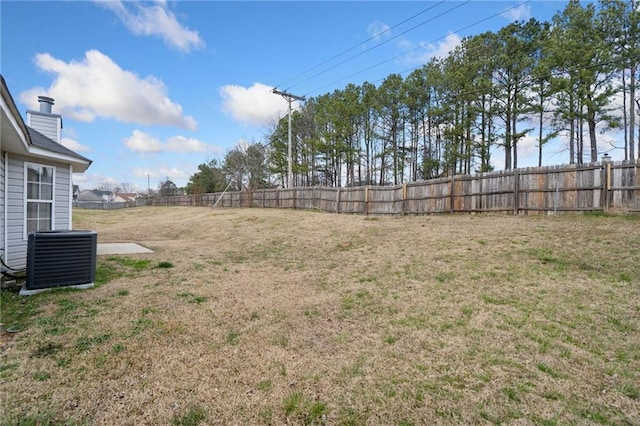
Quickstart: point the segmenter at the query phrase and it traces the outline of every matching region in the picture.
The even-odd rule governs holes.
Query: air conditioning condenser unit
[[[31,233],[28,237],[26,290],[30,291],[65,286],[85,285],[92,286],[95,279],[97,242],[97,233],[92,231],[68,230],[66,231],[48,231]]]

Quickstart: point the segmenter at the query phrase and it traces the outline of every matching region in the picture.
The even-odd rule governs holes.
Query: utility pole
[[[288,103],[288,153],[287,157],[288,165],[288,171],[287,188],[293,188],[292,156],[292,101],[295,100],[304,101],[306,97],[293,95],[289,93],[280,91],[275,88],[272,91],[272,93],[282,96]]]

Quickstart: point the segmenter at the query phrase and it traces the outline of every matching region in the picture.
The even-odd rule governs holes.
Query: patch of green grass
[[[624,333],[635,331],[635,327],[630,322],[621,320],[621,319],[611,316],[607,316],[607,322],[611,324],[615,330],[619,332]]]
[[[272,424],[273,422],[273,409],[270,407],[264,407],[259,410],[258,415],[262,420],[264,424]]]
[[[106,263],[99,260],[96,268],[94,282],[96,286],[102,285],[107,283],[121,276],[122,274],[115,265]]]
[[[81,337],[77,338],[74,346],[77,351],[81,352],[88,351],[92,347],[99,344],[104,342],[110,339],[111,335],[109,334],[101,334],[91,337]]]
[[[62,335],[67,333],[72,329],[66,322],[59,318],[46,317],[42,317],[35,320],[35,324],[43,328],[44,333],[50,335]]]
[[[264,392],[268,392],[272,390],[273,385],[272,381],[267,379],[268,380],[263,380],[258,383],[257,385],[257,389]]]
[[[398,340],[397,337],[390,335],[386,335],[384,339],[384,342],[391,345],[395,343]]]
[[[299,410],[302,403],[303,397],[300,392],[294,392],[283,400],[283,408],[286,415],[288,416],[295,412]]]
[[[540,371],[545,373],[552,377],[557,379],[562,377],[563,376],[554,369],[542,362],[540,362],[536,364],[536,368]]]
[[[205,410],[198,406],[193,406],[195,407],[190,407],[186,413],[180,416],[174,416],[171,421],[172,426],[196,426],[200,424],[206,420],[206,415]]]
[[[16,362],[14,363],[9,363],[0,365],[0,378],[5,378],[10,376],[12,372],[12,370],[16,370],[19,366],[20,364]]]
[[[455,277],[455,273],[452,271],[446,271],[448,272],[444,272],[438,273],[435,277],[435,279],[440,283],[444,283],[453,280]]]
[[[549,265],[554,266],[557,270],[562,271],[567,270],[569,263],[564,254],[558,254],[553,252],[550,248],[544,247],[540,247],[538,248],[532,248],[527,250],[533,257],[539,261],[544,265]]]
[[[120,353],[124,352],[126,348],[124,344],[119,343],[114,345],[113,345],[111,350],[115,353]]]
[[[227,344],[231,345],[235,345],[239,343],[240,334],[241,333],[235,330],[232,330],[226,334],[225,339],[224,339]]]
[[[48,380],[51,376],[51,374],[47,372],[35,372],[32,377],[33,377],[34,380],[39,381],[44,381]]]
[[[636,400],[640,400],[640,387],[626,383],[618,386],[618,391],[622,394],[629,398]]]
[[[604,412],[592,409],[581,409],[577,409],[575,414],[591,422],[608,425],[608,424],[612,424],[608,414]]]
[[[287,396],[283,401],[283,409],[287,417],[292,417],[306,425],[313,424],[318,424],[322,423],[323,418],[327,413],[327,408],[325,403],[317,401],[315,402],[304,396],[301,392],[296,391]]]
[[[77,421],[73,421],[69,419],[66,421],[61,421],[55,411],[49,408],[49,409],[42,410],[36,414],[30,415],[25,415],[21,414],[16,417],[7,419],[3,419],[3,424],[11,425],[30,426],[52,426],[61,424],[70,425],[82,424]]]
[[[162,261],[158,263],[157,268],[166,269],[173,268],[174,266],[175,265],[171,262],[167,261]]]
[[[64,347],[60,344],[51,342],[44,342],[37,347],[31,354],[32,357],[38,358],[42,358],[52,356],[56,354],[60,350]]]
[[[129,291],[125,289],[121,290],[120,289],[117,293],[118,296],[125,296],[129,295]]]
[[[151,266],[151,259],[138,259],[122,256],[109,256],[105,258],[99,258],[96,268],[96,274],[94,282],[96,286],[105,284],[117,278],[129,276],[135,276],[136,273],[150,268]]]
[[[20,296],[17,292],[6,290],[0,290],[0,321],[6,329],[22,330],[28,327],[33,317],[40,313],[39,309],[42,302],[46,297],[44,294],[27,297]]]
[[[286,335],[282,334],[277,334],[279,335],[274,336],[273,341],[274,344],[281,347],[285,348],[289,346],[289,339]]]
[[[186,292],[182,292],[177,294],[177,296],[183,298],[187,298],[189,303],[197,303],[197,304],[205,302],[208,299],[204,296],[198,296],[191,293]]]
[[[65,368],[71,365],[71,360],[68,358],[59,358],[56,360],[56,364],[58,367]]]
[[[276,362],[274,365],[274,367],[276,367],[280,376],[286,377],[288,373],[287,374],[287,369],[285,364],[280,362]]]
[[[517,390],[511,387],[505,387],[503,388],[502,389],[502,393],[506,395],[509,400],[516,402],[520,402],[521,400],[518,394]]]
[[[344,311],[349,311],[353,308],[354,304],[354,298],[350,296],[346,296],[342,298],[342,307]]]
[[[139,318],[135,320],[131,321],[132,327],[131,331],[128,337],[136,336],[140,334],[147,329],[154,325],[154,320],[147,318]]]
[[[136,270],[140,270],[148,268],[151,262],[149,259],[137,259],[129,257],[117,256],[108,256],[107,260],[121,265],[127,267],[132,268]]]
[[[64,315],[70,313],[79,309],[82,305],[80,301],[64,298],[57,301],[59,306],[58,315]]]

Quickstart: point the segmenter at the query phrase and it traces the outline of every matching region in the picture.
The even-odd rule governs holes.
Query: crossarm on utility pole
[[[275,88],[272,91],[272,93],[282,96],[288,103],[288,153],[287,157],[288,167],[287,188],[293,188],[292,156],[292,129],[291,131],[292,123],[292,103],[294,100],[303,101],[306,99],[302,96],[297,96],[289,93],[280,91]]]

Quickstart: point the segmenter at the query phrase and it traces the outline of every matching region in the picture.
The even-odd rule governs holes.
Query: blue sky
[[[183,187],[200,164],[219,157],[242,142],[261,142],[278,118],[286,114],[287,103],[280,97],[269,92],[274,86],[297,95],[314,96],[367,81],[378,84],[390,73],[406,73],[436,55],[445,55],[462,37],[502,27],[512,21],[534,17],[545,21],[566,5],[566,1],[453,1],[372,1],[267,2],[247,1],[162,1],[152,2],[88,1],[0,2],[1,26],[0,69],[23,115],[27,109],[38,109],[37,95],[47,95],[55,99],[54,113],[63,115],[63,144],[94,161],[86,173],[73,178],[82,189],[90,189],[106,182],[136,184],[140,190],[155,189],[167,177]],[[521,165],[535,165],[534,148],[520,157]],[[566,162],[566,154],[548,154],[545,164]],[[501,157],[498,151],[493,158],[499,168]],[[320,64],[348,50],[344,55]]]

